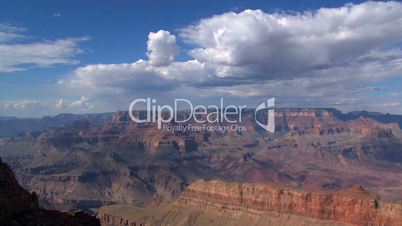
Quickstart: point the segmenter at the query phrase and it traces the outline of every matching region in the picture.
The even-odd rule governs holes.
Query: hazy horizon
[[[0,116],[38,117],[66,112],[81,113],[107,112],[127,109],[130,102],[135,98],[154,97],[166,104],[175,98],[188,98],[195,102],[205,104],[214,103],[221,95],[231,103],[253,106],[265,98],[275,97],[280,107],[324,107],[335,108],[344,112],[360,110],[388,112],[402,115],[402,23],[402,3],[394,1],[380,2],[364,1],[276,1],[266,2],[250,1],[246,4],[240,1],[224,1],[214,4],[197,1],[191,3],[177,1],[178,4],[121,1],[119,5],[97,0],[94,8],[91,1],[54,4],[50,1],[28,2],[14,1],[4,3],[0,11]],[[23,3],[27,10],[19,11]]]

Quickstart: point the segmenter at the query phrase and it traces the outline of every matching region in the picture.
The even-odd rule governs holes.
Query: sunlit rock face
[[[322,226],[347,225],[398,226],[402,221],[402,204],[384,202],[376,195],[369,192],[358,186],[334,191],[310,191],[281,187],[272,184],[254,183],[243,183],[216,181],[208,181],[198,180],[191,184],[172,205],[166,205],[155,208],[138,208],[131,206],[114,205],[102,207],[99,212],[99,217],[103,225],[113,226],[128,225],[205,225],[208,221],[208,225],[243,225],[247,223],[253,225],[309,225]]]

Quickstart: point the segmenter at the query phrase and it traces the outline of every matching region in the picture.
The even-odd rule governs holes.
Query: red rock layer
[[[326,220],[355,225],[386,226],[402,226],[402,204],[385,203],[378,197],[369,193],[360,187],[355,187],[350,189],[332,192],[309,192],[301,190],[280,188],[272,185],[262,184],[252,184],[228,183],[217,181],[211,181],[207,182],[200,180],[190,185],[173,205],[183,208],[190,206],[205,210],[210,207],[230,210],[235,211],[244,211],[257,214],[267,212],[273,212],[291,215],[299,215],[322,220]]]

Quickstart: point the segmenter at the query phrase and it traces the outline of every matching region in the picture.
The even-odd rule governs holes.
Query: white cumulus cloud
[[[115,96],[119,98],[131,99],[133,93],[146,97],[150,93],[164,97],[172,93],[177,96],[190,95],[194,97],[211,96],[251,97],[251,101],[258,97],[275,96],[289,103],[300,103],[300,106],[320,106],[355,107],[359,105],[363,108],[375,106],[374,101],[383,101],[383,97],[372,101],[370,96],[362,94],[376,91],[371,89],[372,82],[402,77],[402,3],[392,2],[367,2],[360,4],[350,4],[337,8],[322,8],[315,11],[266,13],[261,10],[245,10],[238,13],[230,12],[203,19],[180,30],[179,37],[188,43],[189,60],[176,62],[175,58],[179,51],[175,36],[166,31],[151,32],[148,37],[147,48],[148,60],[141,60],[120,64],[92,64],[77,68],[70,77],[64,79],[63,85],[71,85],[83,88],[93,96]],[[397,101],[392,100],[392,103],[401,103]]]
[[[206,72],[205,65],[195,60],[191,60],[182,62],[177,62],[173,61],[178,49],[175,43],[175,37],[166,31],[161,30],[155,33],[151,32],[148,37],[148,52],[149,60],[138,60],[132,63],[114,64],[93,64],[77,68],[74,72],[73,77],[69,80],[58,83],[62,85],[66,82],[75,87],[82,87],[91,90],[95,93],[100,92],[104,93],[106,92],[115,93],[128,92],[128,93],[148,91],[152,90],[159,92],[170,90],[181,85],[181,81],[192,84],[206,79]]]
[[[216,75],[220,77],[241,76],[257,76],[269,79],[280,79],[298,76],[305,76],[315,71],[358,63],[360,58],[367,55],[372,51],[388,47],[401,41],[402,37],[402,4],[395,2],[368,2],[358,5],[349,4],[339,8],[322,8],[315,11],[308,11],[301,13],[266,13],[260,10],[248,10],[238,13],[231,12],[203,19],[196,24],[182,29],[181,36],[189,42],[198,46],[189,52],[196,60],[203,62],[216,68]]]
[[[90,109],[94,107],[91,103],[91,99],[89,99],[89,98],[85,96],[81,96],[80,99],[75,101],[70,104],[71,107],[80,108],[86,108]]]
[[[149,58],[149,64],[156,66],[166,66],[173,62],[175,58],[179,52],[179,48],[176,44],[176,37],[168,32],[169,31],[160,30],[156,33],[150,32],[148,36],[147,49],[148,47],[147,55]]]
[[[64,109],[65,107],[65,101],[62,99],[61,99],[57,101],[56,106],[57,109]]]

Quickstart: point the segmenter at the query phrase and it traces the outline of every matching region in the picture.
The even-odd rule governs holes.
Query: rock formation
[[[107,226],[140,225],[225,225],[297,225],[345,225],[388,226],[402,226],[402,204],[384,202],[378,196],[368,192],[359,186],[335,191],[307,191],[299,189],[284,188],[267,184],[231,183],[219,181],[208,181],[198,180],[190,185],[171,206],[162,206],[158,208],[135,208],[127,206],[105,206],[100,209],[99,214],[102,225]]]
[[[92,217],[80,211],[77,211],[73,213],[64,213],[52,210],[47,210],[40,207],[36,193],[30,193],[20,187],[11,170],[7,164],[3,163],[0,158],[0,225],[9,226],[52,226],[56,225],[61,226],[95,226],[99,225],[99,221],[94,217]]]

